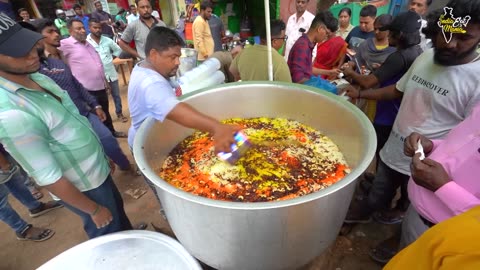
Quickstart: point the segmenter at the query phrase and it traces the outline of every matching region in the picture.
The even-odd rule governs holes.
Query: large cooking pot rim
[[[160,178],[150,166],[145,156],[143,144],[147,137],[149,129],[155,125],[156,120],[150,117],[145,120],[137,131],[134,141],[133,151],[135,160],[143,175],[164,191],[181,198],[185,200],[213,207],[229,209],[261,210],[286,207],[306,203],[328,195],[341,189],[355,181],[359,175],[365,171],[371,162],[371,159],[363,159],[353,171],[343,179],[325,189],[303,196],[283,201],[263,202],[235,202],[215,200],[195,195],[176,188]],[[268,82],[253,81],[249,82],[228,83],[229,89],[234,88],[240,88],[246,86],[256,86],[260,87],[273,85],[280,88],[298,88],[326,96],[331,101],[345,105],[344,107],[352,113],[356,115],[366,130],[368,139],[365,143],[366,150],[365,155],[373,158],[376,147],[376,137],[374,129],[370,121],[364,113],[351,103],[338,96],[319,89],[307,86],[289,83],[279,82]],[[181,97],[180,101],[187,101],[197,95],[203,95],[220,91],[226,86],[220,85],[195,91]],[[351,198],[345,198],[347,201]]]

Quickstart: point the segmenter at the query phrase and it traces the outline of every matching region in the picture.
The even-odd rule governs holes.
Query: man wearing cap
[[[477,74],[480,69],[480,55],[476,50],[480,42],[480,2],[471,0],[451,0],[446,6],[452,8],[452,16],[459,18],[472,17],[466,26],[461,24],[466,33],[459,33],[451,34],[451,40],[445,38],[443,30],[439,25],[440,14],[436,12],[427,17],[428,24],[425,30],[426,37],[432,40],[433,49],[429,49],[419,56],[401,79],[396,84],[381,88],[359,91],[353,88],[347,89],[347,95],[374,100],[390,100],[402,97],[402,101],[389,138],[380,152],[380,157],[382,164],[373,182],[366,204],[362,202],[364,209],[357,207],[355,220],[366,222],[373,210],[378,210],[381,204],[384,208],[389,205],[397,187],[406,183],[411,173],[411,163],[412,159],[404,155],[404,141],[412,132],[416,132],[433,141],[441,139],[454,127],[471,115],[473,109],[480,100],[480,81]],[[438,220],[432,220],[425,213],[428,206],[424,204],[417,204],[408,208],[402,228],[402,238],[406,239],[405,234],[417,234]],[[434,191],[436,196],[441,196],[446,192],[454,195],[456,191],[447,186]],[[373,251],[372,258],[388,258],[388,252],[383,252],[381,248]],[[380,179],[382,175],[387,176],[393,184]],[[410,187],[408,195],[412,196]],[[354,219],[351,211],[350,217]]]
[[[70,35],[67,27],[66,16],[65,12],[63,10],[59,9],[58,8],[55,12],[57,17],[54,21],[55,25],[58,29],[62,38],[68,38]]]
[[[395,85],[400,78],[405,74],[415,60],[422,52],[419,45],[420,41],[420,37],[419,30],[421,26],[420,16],[411,10],[398,15],[389,25],[384,26],[380,31],[389,31],[389,46],[395,46],[397,50],[388,56],[385,61],[379,68],[369,75],[361,75],[357,73],[347,64],[344,66],[343,71],[346,77],[351,79],[363,89],[369,89],[375,87],[380,88]],[[382,160],[378,160],[376,181],[382,181],[382,188],[378,189],[373,189],[368,196],[372,205],[369,207],[366,200],[357,201],[353,201],[351,211],[347,214],[346,223],[355,223],[370,219],[370,215],[365,213],[370,207],[373,210],[384,210],[374,215],[378,222],[389,224],[402,222],[398,215],[403,214],[408,206],[408,201],[406,193],[406,181],[409,179],[401,175],[393,174],[393,176],[388,174],[382,175],[385,171],[385,165]],[[391,100],[381,100],[377,102],[375,116],[373,122],[377,137],[378,144],[377,149],[379,152],[388,139],[400,106],[401,98]],[[391,212],[389,206],[394,194],[388,194],[395,190],[399,182],[403,184],[402,197],[397,204],[398,211]]]
[[[4,26],[0,34],[0,142],[11,155],[39,185],[44,187],[58,200],[82,219],[86,233],[91,238],[119,231],[133,229],[124,211],[122,198],[110,175],[111,170],[100,143],[86,118],[81,116],[68,94],[46,76],[37,73],[40,66],[36,45],[44,36],[24,28],[17,24],[5,14],[0,13],[0,23]]]

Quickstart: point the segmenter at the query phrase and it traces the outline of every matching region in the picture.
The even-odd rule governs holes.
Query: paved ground
[[[11,196],[10,201],[13,206],[26,221],[36,226],[47,227],[55,230],[56,234],[48,241],[38,243],[21,241],[16,240],[14,232],[4,223],[0,223],[0,233],[1,237],[0,246],[0,270],[25,270],[34,269],[60,253],[82,242],[87,240],[79,218],[69,211],[63,208],[34,219],[29,217],[26,209]],[[368,250],[391,232],[391,228],[373,223],[369,224],[356,226],[347,236],[339,236],[335,244],[328,250],[308,265],[301,270],[377,270],[382,268],[368,258]],[[142,177],[132,177],[117,170],[114,175],[115,181],[123,195],[127,214],[133,223],[142,221],[152,223],[166,231],[171,231],[168,225],[158,214],[158,205],[151,192],[144,183]],[[126,194],[126,190],[147,189],[147,193],[138,199]],[[120,78],[121,89],[126,116],[128,114],[126,100],[126,88]],[[127,132],[129,123],[124,124],[115,120],[114,124],[117,130]],[[129,154],[126,139],[120,139],[121,147]],[[49,199],[48,193],[44,190],[44,201]],[[150,224],[147,230],[154,230]],[[110,108],[113,109],[113,101]]]

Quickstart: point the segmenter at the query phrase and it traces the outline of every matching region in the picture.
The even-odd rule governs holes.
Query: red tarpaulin
[[[130,9],[129,8],[129,5],[128,0],[115,0],[116,4],[120,7],[125,9],[126,10]]]

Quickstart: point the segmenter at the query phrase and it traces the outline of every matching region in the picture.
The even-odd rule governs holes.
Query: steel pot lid
[[[180,270],[201,270],[200,264],[187,251],[180,243],[172,238],[160,233],[148,231],[133,230],[121,232],[111,234],[89,240],[63,252],[38,268],[40,270],[58,270],[62,269],[77,270],[84,269],[107,270],[130,269],[140,269],[144,270],[157,269]]]

